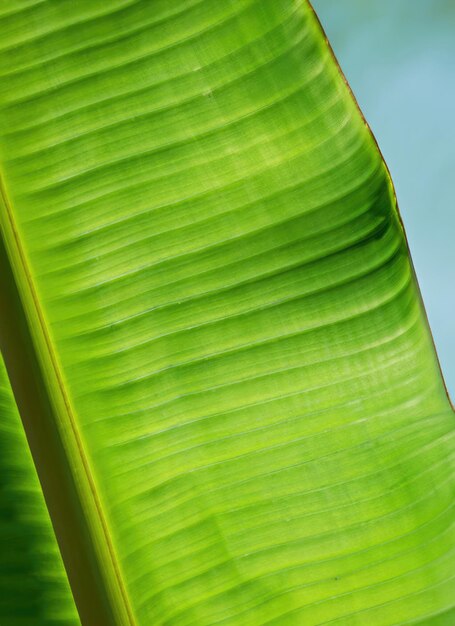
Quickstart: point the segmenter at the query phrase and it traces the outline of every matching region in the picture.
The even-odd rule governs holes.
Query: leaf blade
[[[175,16],[164,2],[147,9],[140,4],[100,17],[101,4],[93,3],[67,14],[55,5],[53,38],[60,44],[52,66],[29,61],[43,50],[31,37],[21,52],[28,61],[14,72],[12,90],[3,94],[3,171],[19,235],[56,357],[89,463],[138,623],[296,623],[347,619],[348,612],[369,611],[378,622],[388,620],[396,600],[405,620],[444,608],[451,594],[450,566],[437,551],[454,547],[449,505],[453,474],[453,422],[414,278],[387,171],[330,54],[307,3],[282,2],[186,3]],[[109,23],[120,29],[137,24],[126,38],[112,39]],[[426,494],[427,485],[441,477],[440,493]],[[390,562],[382,563],[377,550],[389,552]],[[434,540],[427,552],[415,541]],[[417,485],[410,477],[409,466],[421,479]],[[363,570],[368,571],[372,583],[363,585]],[[437,593],[428,581],[443,580]]]
[[[1,418],[0,431],[1,465],[0,506],[0,589],[0,618],[2,622],[11,626],[28,624],[74,626],[79,622],[48,514],[44,502],[15,404],[3,362],[0,357],[0,406]]]

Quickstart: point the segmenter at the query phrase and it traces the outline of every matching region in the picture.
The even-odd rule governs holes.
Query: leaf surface
[[[454,471],[454,423],[413,272],[390,179],[380,154],[333,57],[310,5],[302,0],[201,1],[53,0],[8,5],[0,19],[0,156],[3,185],[2,230],[8,261],[3,265],[17,291],[3,334],[20,335],[36,357],[35,381],[48,405],[41,419],[55,435],[55,448],[40,470],[53,468],[74,485],[75,514],[64,528],[93,570],[103,597],[97,622],[90,615],[91,600],[83,610],[86,623],[250,626],[256,625],[453,623],[455,590]],[[73,545],[64,556],[74,590],[79,589]],[[27,393],[18,376],[14,385],[18,402]],[[65,514],[55,497],[53,517]],[[25,426],[35,435],[38,427],[29,419]],[[47,444],[37,433],[37,452]],[[10,348],[6,364],[18,358]]]
[[[0,356],[0,623],[6,626],[77,626],[79,622],[70,590],[32,459],[26,443],[26,439],[3,362]]]

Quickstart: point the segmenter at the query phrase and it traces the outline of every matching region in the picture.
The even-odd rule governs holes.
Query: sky
[[[455,401],[455,0],[313,0],[313,5],[327,34],[345,75],[378,142],[392,175],[412,257],[443,372],[452,401]]]

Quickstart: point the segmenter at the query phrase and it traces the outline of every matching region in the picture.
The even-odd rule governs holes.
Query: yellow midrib
[[[105,589],[107,598],[117,605],[112,612],[121,617],[118,626],[137,626],[109,528],[87,455],[79,432],[75,415],[62,375],[58,357],[49,332],[45,317],[32,276],[27,258],[16,223],[4,180],[0,172],[0,224],[10,265],[16,280],[16,285],[34,344],[38,342],[39,350],[33,344],[33,349],[41,367],[41,374],[46,371],[46,376],[40,381],[47,394],[59,432],[69,433],[71,437],[65,437],[65,441],[73,443],[72,450],[68,450],[60,437],[63,452],[70,461],[69,465],[76,468],[74,474],[83,478],[83,484],[78,480],[74,481],[81,491],[80,495],[81,507],[85,512],[89,528],[102,531],[96,533],[101,541],[113,575],[111,578],[118,593],[112,594],[107,584]],[[99,564],[100,573],[109,569],[104,562]],[[58,394],[49,393],[49,387]],[[95,551],[95,560],[100,557]]]

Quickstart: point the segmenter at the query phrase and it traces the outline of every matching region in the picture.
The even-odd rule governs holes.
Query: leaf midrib
[[[67,460],[72,472],[72,478],[78,490],[79,503],[88,526],[92,534],[90,546],[79,546],[83,550],[89,550],[102,577],[103,592],[112,617],[119,626],[137,626],[104,510],[102,502],[84,445],[78,428],[76,416],[62,375],[58,356],[50,334],[46,320],[33,279],[9,198],[5,182],[0,171],[0,231],[3,231],[4,244],[10,267],[19,295],[20,303],[26,319],[31,338],[32,349],[40,365],[40,385],[46,396],[52,409],[52,417],[60,435],[59,440],[63,454]],[[56,465],[50,469],[55,472],[59,472],[58,462],[50,454],[48,463]],[[71,564],[65,562],[71,584]],[[101,547],[101,554],[97,553],[95,545]],[[107,617],[106,626],[111,626],[111,620]],[[79,525],[79,520],[73,519],[73,525]],[[79,538],[84,535],[83,531],[76,534]],[[16,396],[19,391],[14,388]]]

